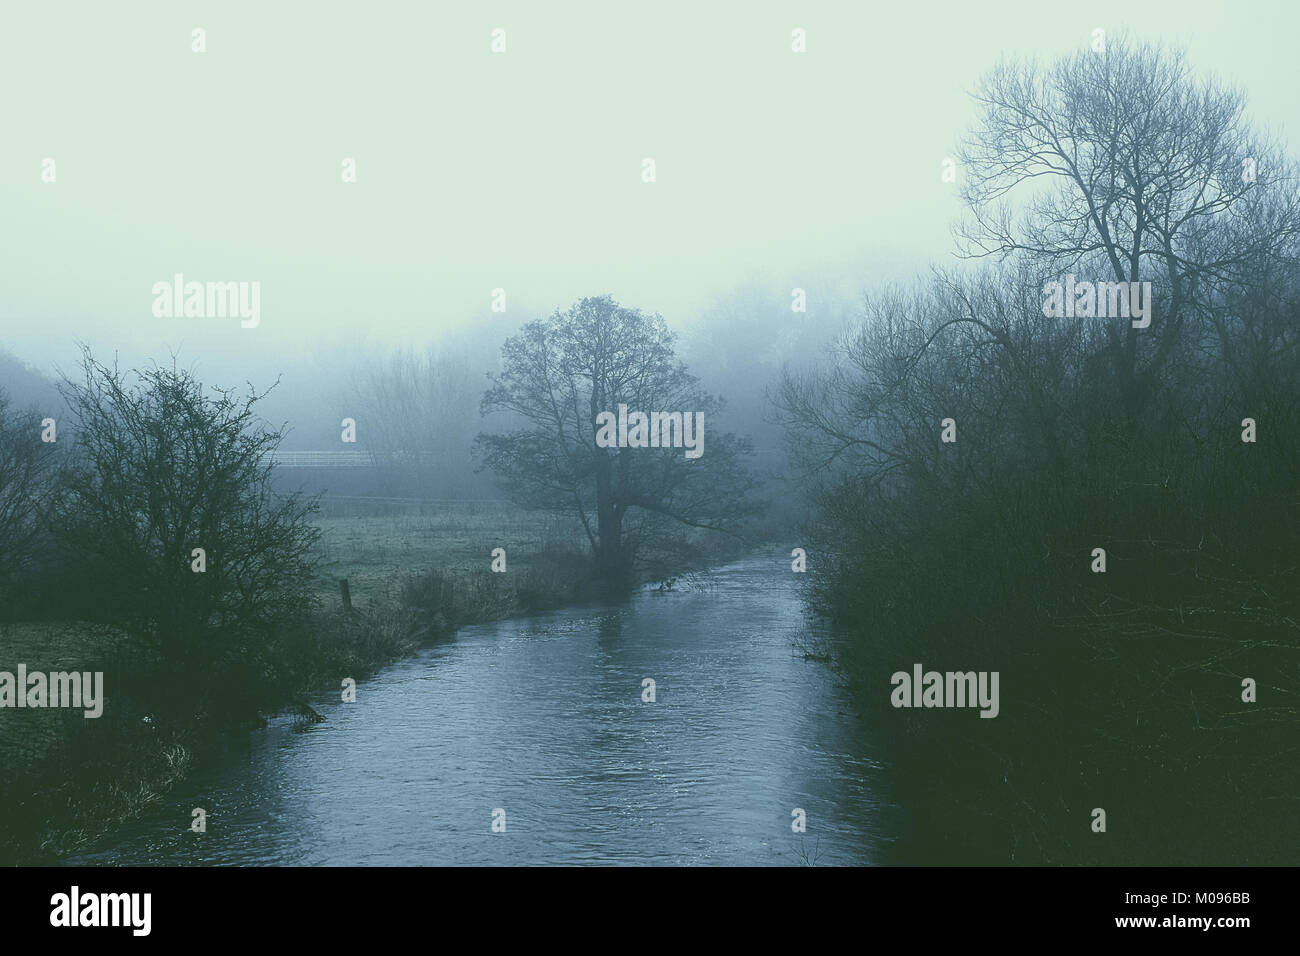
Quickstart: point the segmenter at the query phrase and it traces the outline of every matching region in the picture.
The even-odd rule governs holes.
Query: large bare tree
[[[1283,261],[1294,267],[1300,229],[1300,206],[1294,164],[1275,146],[1256,134],[1245,119],[1245,95],[1211,78],[1197,77],[1180,51],[1117,36],[1100,53],[1085,49],[1046,68],[1034,62],[1005,62],[985,76],[974,94],[982,117],[962,149],[964,193],[971,215],[957,230],[965,255],[1016,257],[1034,262],[1045,279],[1085,270],[1080,279],[1153,283],[1158,298],[1149,329],[1113,322],[1106,325],[1109,364],[1131,422],[1141,415],[1163,370],[1196,321],[1195,338],[1214,327],[1220,349],[1237,352],[1222,303],[1244,303],[1256,288],[1260,264]],[[1232,309],[1239,322],[1265,321],[1266,309],[1247,315]]]
[[[584,299],[549,318],[530,322],[502,347],[503,368],[483,398],[482,410],[511,412],[522,425],[504,433],[480,435],[477,444],[485,464],[495,472],[512,499],[524,506],[574,514],[582,525],[603,576],[615,580],[627,579],[638,553],[659,543],[671,525],[735,534],[750,508],[751,477],[744,463],[749,442],[734,435],[708,431],[722,408],[721,400],[705,392],[674,354],[674,338],[661,317],[622,307],[609,296]],[[630,411],[702,413],[707,435],[702,456],[688,459],[681,447],[602,447],[597,443],[598,415],[617,412],[621,404]]]

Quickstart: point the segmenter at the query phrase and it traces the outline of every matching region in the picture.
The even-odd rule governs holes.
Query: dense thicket
[[[787,375],[778,400],[804,482],[815,489],[819,517],[811,529],[811,595],[847,641],[842,657],[870,714],[889,737],[901,797],[915,828],[897,849],[908,858],[953,862],[1296,863],[1300,838],[1297,689],[1300,685],[1300,364],[1296,354],[1300,307],[1300,216],[1294,166],[1247,127],[1241,95],[1193,75],[1177,52],[1114,42],[1106,54],[1086,53],[1054,65],[1006,64],[990,73],[976,94],[983,111],[960,166],[971,215],[959,230],[963,252],[985,262],[871,298],[861,323],[835,347],[830,371]],[[890,675],[918,663],[935,670],[1000,671],[1001,715],[979,720],[973,710],[892,709]],[[1047,318],[1044,286],[1069,274],[1081,281],[1151,282],[1154,300],[1149,327],[1122,317]],[[1093,809],[1106,810],[1107,832],[1092,832]],[[941,442],[942,420],[955,422],[956,442]],[[1246,677],[1257,682],[1257,702],[1242,700]],[[1244,419],[1255,421],[1256,441],[1243,441]],[[1097,547],[1106,552],[1106,571],[1093,571]]]
[[[66,381],[63,392],[74,417],[76,446],[60,477],[60,495],[49,519],[60,548],[61,565],[78,583],[66,600],[82,619],[108,621],[132,634],[144,649],[156,655],[175,701],[188,712],[245,697],[267,663],[266,648],[273,633],[298,621],[310,606],[315,544],[320,532],[310,521],[315,503],[296,495],[276,493],[271,486],[271,457],[282,433],[266,427],[255,412],[260,395],[206,387],[186,370],[155,366],[128,376],[85,355],[82,381]]]

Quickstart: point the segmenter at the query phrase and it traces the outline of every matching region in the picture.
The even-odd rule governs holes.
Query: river
[[[778,865],[874,863],[896,828],[897,811],[888,801],[869,741],[830,668],[793,645],[808,628],[788,559],[775,555],[744,560],[714,572],[709,587],[661,593],[646,590],[620,603],[595,604],[469,628],[358,684],[356,702],[342,702],[340,691],[324,692],[311,702],[327,721],[304,730],[287,717],[226,741],[161,802],[97,847],[68,861],[75,865],[331,865],[582,864]],[[207,832],[190,831],[191,810],[206,810]],[[655,702],[642,702],[643,679],[655,680]],[[806,833],[792,831],[795,808],[806,813]],[[492,830],[496,810],[504,811],[504,833]]]

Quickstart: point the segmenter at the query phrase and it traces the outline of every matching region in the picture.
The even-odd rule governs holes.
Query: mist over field
[[[246,2],[201,6],[40,4],[0,14],[0,552],[0,862],[27,865],[1293,865],[1299,861],[1297,689],[1300,685],[1300,182],[1295,9],[1291,4],[894,5],[831,3],[380,5],[377,9]],[[358,752],[369,755],[346,790],[330,775]]]

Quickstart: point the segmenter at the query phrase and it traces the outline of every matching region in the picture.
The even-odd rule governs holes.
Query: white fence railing
[[[277,468],[324,468],[373,467],[376,463],[374,456],[369,452],[357,450],[321,450],[291,451],[277,450],[270,455],[271,463]]]

